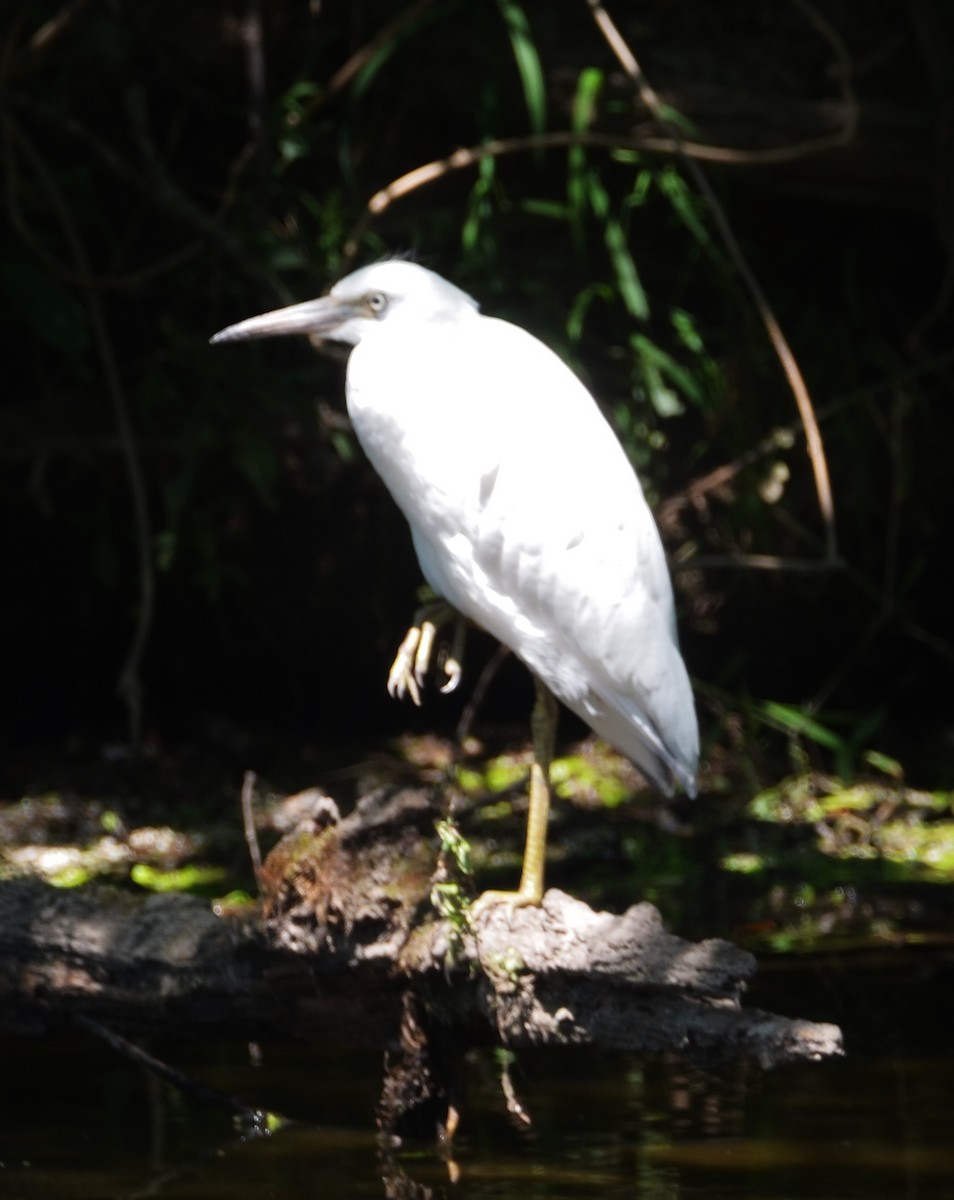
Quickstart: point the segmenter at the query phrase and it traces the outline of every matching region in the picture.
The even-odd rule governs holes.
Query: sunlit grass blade
[[[683,366],[666,351],[643,334],[636,333],[630,336],[630,342],[644,370],[657,372],[661,379],[666,379],[685,397],[697,403],[700,398],[700,387],[692,373]],[[673,398],[668,400],[661,396],[659,403],[653,395],[654,406],[661,417],[679,415],[684,408],[670,388],[665,388],[666,396]]]
[[[542,65],[530,32],[529,23],[522,6],[511,0],[498,0],[498,6],[505,24],[519,75],[531,130],[536,133],[543,132],[546,126],[546,92]]]
[[[568,153],[567,195],[576,236],[581,239],[591,181],[590,176],[592,172],[588,166],[585,146],[577,144],[569,146]],[[573,131],[579,133],[585,132],[592,123],[600,90],[603,82],[603,73],[595,68],[587,68],[582,71],[579,77],[572,107],[571,123]]]
[[[641,321],[648,320],[650,312],[648,298],[640,280],[635,262],[629,250],[625,231],[622,225],[616,218],[607,217],[604,227],[604,241],[612,263],[618,287],[626,308],[633,317]]]

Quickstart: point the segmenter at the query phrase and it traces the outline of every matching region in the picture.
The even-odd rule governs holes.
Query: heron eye
[[[366,305],[371,313],[378,316],[384,313],[388,305],[388,297],[383,293],[370,293],[366,299]]]

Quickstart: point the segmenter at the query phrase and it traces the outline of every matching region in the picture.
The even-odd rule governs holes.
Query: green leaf
[[[670,312],[670,320],[677,335],[684,346],[694,354],[701,355],[705,352],[705,346],[694,319],[690,313],[678,308],[673,308]]]
[[[588,166],[586,148],[581,145],[571,145],[568,149],[567,193],[574,234],[580,249],[583,243],[583,224],[588,196],[592,205],[594,193],[602,189],[596,171]],[[580,73],[572,108],[572,128],[577,132],[584,132],[592,122],[598,96],[603,80],[603,73],[591,67]],[[608,197],[604,198],[603,210],[608,204]]]
[[[641,365],[641,371],[643,382],[653,407],[657,414],[665,419],[683,414],[684,408],[675,391],[664,383],[661,374],[652,362],[644,361]]]
[[[756,875],[762,873],[766,868],[767,864],[764,856],[753,852],[741,851],[724,855],[718,865],[726,871],[744,875]]]
[[[404,39],[410,31],[405,30],[403,35],[384,42],[373,52],[369,56],[363,65],[355,75],[349,90],[350,98],[355,101],[360,100],[370,89],[375,80],[384,66],[396,52]]]
[[[529,22],[521,5],[511,0],[498,0],[498,6],[506,27],[522,87],[531,130],[538,134],[546,128],[546,92],[542,65],[530,32]]]
[[[167,573],[172,570],[176,559],[178,544],[178,539],[174,530],[167,529],[156,533],[154,540],[154,554],[157,570],[162,573]]]
[[[692,373],[679,363],[666,351],[643,334],[635,333],[630,336],[630,343],[635,351],[644,370],[654,371],[667,380],[688,398],[698,402],[700,395],[700,388]],[[682,410],[682,405],[676,400],[677,409],[664,412],[656,407],[662,416],[678,415]]]
[[[283,164],[287,164],[307,155],[310,151],[310,146],[301,136],[294,134],[287,134],[277,140],[279,156]]]
[[[581,338],[586,315],[593,301],[599,299],[611,304],[613,300],[613,291],[606,283],[594,282],[581,290],[575,298],[568,313],[566,325],[569,338],[575,342]]]
[[[604,76],[601,70],[590,67],[581,71],[573,101],[571,116],[571,127],[574,132],[581,133],[590,128],[595,119],[598,99],[604,82]],[[578,150],[583,147],[573,147]]]
[[[640,162],[642,157],[640,152],[633,149],[622,147],[610,149],[608,156],[613,162],[624,164],[628,166],[634,166]]]
[[[531,197],[517,202],[515,206],[518,210],[532,216],[563,221],[569,220],[572,215],[568,206],[557,201]]]
[[[759,706],[763,715],[772,724],[785,731],[803,736],[825,748],[837,751],[842,749],[846,739],[820,723],[801,709],[773,701],[765,701]]]
[[[478,174],[469,194],[466,214],[461,229],[461,238],[463,249],[468,255],[472,255],[477,251],[488,224],[494,214],[494,203],[496,184],[496,160],[489,156],[481,160],[478,170]]]
[[[284,93],[283,102],[286,108],[293,111],[302,111],[305,104],[322,94],[323,88],[311,80],[301,80],[291,85]]]
[[[901,763],[897,760],[879,751],[873,750],[867,750],[862,757],[864,762],[872,768],[893,779],[898,780],[903,779],[904,773]]]
[[[643,168],[637,174],[629,195],[626,200],[626,208],[640,207],[645,204],[655,181],[655,172],[648,168]]]
[[[674,167],[666,167],[656,175],[656,183],[667,198],[681,222],[701,247],[710,248],[712,240],[708,230],[700,217],[698,209],[698,198],[686,181]]]
[[[227,874],[223,868],[191,865],[168,871],[161,870],[144,863],[137,863],[131,868],[130,875],[133,882],[142,887],[158,893],[177,891],[184,891],[221,882]]]
[[[622,225],[616,218],[611,217],[606,220],[604,227],[604,240],[615,272],[616,282],[625,305],[630,314],[639,321],[648,320],[650,312],[648,298],[639,278],[635,262],[629,250],[625,232]]]
[[[662,120],[677,127],[684,136],[696,136],[699,128],[687,117],[677,109],[664,103],[659,106],[659,114]]]

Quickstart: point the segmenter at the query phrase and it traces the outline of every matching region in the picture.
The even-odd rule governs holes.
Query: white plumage
[[[337,282],[326,297],[245,321],[221,332],[212,341],[295,333],[352,344],[347,371],[347,404],[357,437],[410,524],[421,568],[431,587],[451,605],[511,648],[560,700],[640,767],[658,788],[669,794],[675,782],[694,795],[699,735],[691,690],[677,641],[671,584],[660,539],[633,468],[590,394],[560,358],[524,329],[480,313],[475,301],[441,277],[412,262],[388,261],[360,269]]]

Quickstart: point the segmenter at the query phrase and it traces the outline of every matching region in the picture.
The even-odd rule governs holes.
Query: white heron
[[[688,675],[678,645],[671,583],[659,535],[633,467],[589,392],[557,355],[521,327],[480,313],[476,301],[437,274],[411,262],[393,260],[366,266],[339,280],[327,295],[239,322],[214,335],[212,343],[295,334],[351,345],[346,376],[347,408],[359,441],[406,517],[423,574],[436,595],[510,648],[530,669],[536,681],[528,831],[518,892],[485,893],[481,900],[538,905],[542,899],[550,768],[557,715],[554,695],[635,764],[658,790],[669,796],[677,785],[694,796],[699,732]],[[392,667],[391,686],[412,688],[424,664],[411,645]]]

